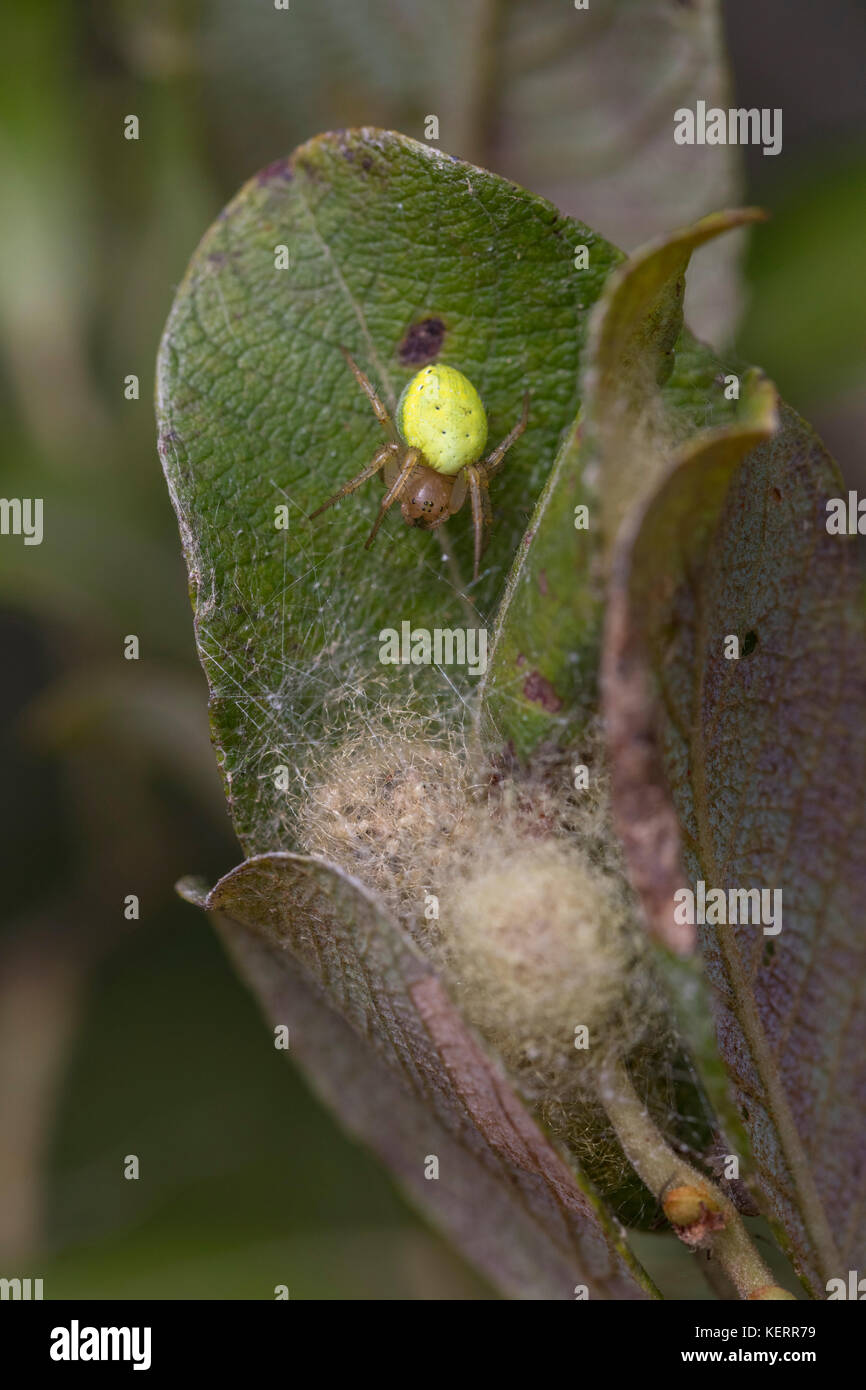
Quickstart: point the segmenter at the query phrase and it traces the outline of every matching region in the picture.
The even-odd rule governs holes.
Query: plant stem
[[[673,1185],[687,1185],[708,1191],[724,1218],[725,1226],[707,1237],[713,1257],[726,1272],[741,1298],[748,1299],[776,1286],[774,1278],[757,1253],[742,1219],[731,1202],[709,1178],[680,1157],[670,1148],[635,1091],[625,1067],[619,1060],[607,1064],[600,1075],[599,1097],[630,1163],[649,1190],[659,1197]]]

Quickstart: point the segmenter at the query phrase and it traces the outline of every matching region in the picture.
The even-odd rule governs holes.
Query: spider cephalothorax
[[[490,480],[502,466],[506,452],[527,427],[529,394],[524,395],[522,417],[500,444],[482,459],[487,440],[487,415],[477,391],[467,377],[453,367],[437,364],[423,367],[404,388],[393,421],[372,384],[345,349],[340,348],[390,440],[375,452],[369,464],[310,515],[312,519],[382,470],[386,490],[365,548],[370,548],[388,509],[399,499],[404,520],[410,525],[432,531],[460,509],[469,495],[472,509],[474,536],[474,576],[477,580],[486,531],[492,517],[488,488]]]

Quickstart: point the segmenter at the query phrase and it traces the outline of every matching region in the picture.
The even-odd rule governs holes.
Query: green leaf
[[[710,106],[728,106],[728,86],[719,0],[607,0],[579,12],[569,0],[498,0],[494,3],[438,0],[434,9],[417,0],[377,0],[377,4],[354,8],[334,0],[293,7],[290,23],[274,23],[266,9],[242,10],[231,0],[203,2],[204,72],[221,141],[234,153],[234,167],[247,170],[259,156],[263,130],[288,148],[312,130],[371,123],[422,136],[429,113],[438,114],[441,145],[461,158],[491,169],[551,199],[560,210],[598,228],[611,242],[628,250],[739,197],[740,150],[734,145],[680,146],[673,141],[674,111],[702,99]],[[738,308],[737,239],[699,268],[690,288],[690,321],[697,331],[716,340],[729,332]]]
[[[712,417],[720,421],[734,414],[718,387],[718,361],[682,329],[685,269],[694,250],[723,232],[761,219],[760,211],[744,210],[717,214],[641,250],[611,274],[592,317],[583,373],[584,419],[564,441],[511,570],[498,616],[496,636],[482,690],[481,723],[488,741],[513,748],[524,759],[549,742],[576,748],[598,706],[597,675],[603,617],[605,560],[626,511],[653,489],[655,478],[666,467],[666,450],[671,438],[683,438]],[[587,508],[588,526],[578,525],[577,507]]]
[[[678,883],[703,879],[708,887],[783,890],[782,933],[766,937],[758,925],[706,927],[700,933],[707,976],[715,993],[717,1041],[749,1139],[766,1211],[783,1237],[805,1284],[821,1297],[827,1280],[863,1263],[866,1220],[859,1196],[859,1119],[866,1020],[861,986],[866,962],[860,919],[866,879],[863,784],[866,779],[866,734],[861,717],[866,675],[861,578],[851,543],[826,531],[826,500],[843,492],[838,471],[814,434],[787,406],[775,413],[766,381],[745,378],[739,420],[679,444],[681,420],[670,423],[648,372],[638,384],[630,411],[611,420],[603,413],[623,400],[618,381],[635,373],[613,354],[604,370],[615,378],[605,405],[586,400],[597,425],[601,487],[616,469],[636,479],[637,499],[619,532],[613,559],[604,666],[604,705],[610,733],[614,803],[632,873],[652,924],[674,947],[671,892]],[[622,344],[644,336],[658,363],[668,350],[670,318],[651,315],[666,294],[673,303],[681,269],[663,246],[638,259],[638,272],[648,283],[656,270],[656,298],[633,295],[617,334]],[[693,1016],[702,985],[681,973]],[[725,637],[739,636],[740,660],[725,659]],[[613,284],[599,317],[616,304]],[[596,325],[595,344],[608,335],[604,323]],[[689,874],[678,871],[681,845]]]
[[[179,885],[186,897],[220,916],[227,947],[273,1023],[289,1027],[290,1050],[346,1125],[394,1171],[418,1205],[446,1229],[465,1254],[507,1295],[532,1299],[574,1299],[576,1284],[586,1284],[592,1298],[639,1299],[657,1294],[585,1180],[568,1165],[536,1125],[498,1067],[463,1022],[433,970],[362,885],[336,867],[312,858],[279,853],[252,858],[225,876],[208,895],[195,883]],[[438,1159],[438,1178],[427,1177],[431,1155]]]
[[[589,309],[620,253],[546,203],[501,179],[395,134],[365,130],[320,137],[250,181],[205,236],[176,296],[157,366],[160,450],[180,525],[196,616],[197,641],[210,686],[212,728],[236,829],[247,850],[261,850],[290,844],[295,797],[275,788],[274,767],[288,766],[299,787],[327,750],[349,733],[411,707],[415,714],[447,724],[478,685],[465,668],[381,665],[379,632],[405,622],[428,629],[485,625],[565,429],[571,428],[578,407],[578,363]],[[490,414],[491,440],[503,436],[519,416],[523,391],[531,391],[530,424],[490,490],[496,521],[480,582],[471,586],[471,525],[466,508],[449,523],[449,536],[412,531],[392,512],[371,552],[362,548],[382,495],[374,482],[311,524],[305,516],[369,461],[382,433],[338,349],[348,347],[391,405],[425,356],[413,328],[432,318],[444,327],[438,357],[463,369],[478,386]],[[574,270],[576,244],[589,246],[590,269]],[[276,245],[289,246],[290,270],[275,270]],[[275,529],[275,506],[289,508],[289,530]]]
[[[587,530],[576,528],[576,508],[592,500],[584,482],[578,425],[566,437],[514,561],[498,613],[495,638],[482,688],[479,715],[487,746],[503,745],[525,760],[542,744],[575,745],[595,715],[603,598],[594,572],[595,536]]]
[[[708,403],[706,385],[700,371],[701,362],[714,365],[712,355],[691,345],[678,364],[675,352],[682,336],[686,269],[695,250],[728,230],[762,220],[760,209],[744,209],[711,214],[696,224],[643,247],[611,278],[593,316],[587,351],[584,396],[590,447],[602,464],[597,483],[601,507],[601,524],[608,548],[616,537],[625,515],[653,492],[664,467],[669,444],[694,431],[698,419],[710,410],[725,412],[724,397],[718,386]]]

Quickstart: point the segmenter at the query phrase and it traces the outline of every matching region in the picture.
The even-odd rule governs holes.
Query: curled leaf
[[[676,921],[674,895],[683,882],[680,825],[663,774],[663,753],[657,734],[658,719],[646,663],[646,646],[660,655],[671,638],[670,594],[690,576],[711,541],[713,525],[735,469],[749,451],[774,432],[778,423],[775,389],[764,378],[746,382],[743,418],[739,423],[703,433],[673,456],[668,476],[645,507],[638,506],[620,532],[612,568],[608,608],[606,614],[603,676],[607,738],[610,751],[617,828],[624,848],[632,882],[641,897],[650,930],[675,953],[688,954],[696,943],[695,924]]]
[[[676,297],[679,253],[657,248],[641,259],[647,283],[658,272],[655,295],[634,295],[611,331],[598,316],[594,342],[618,341],[631,391],[625,399],[610,356],[606,373],[613,383],[586,401],[594,420],[601,485],[624,473],[638,498],[630,515],[621,486],[608,513],[612,557],[604,671],[604,706],[610,732],[614,804],[636,886],[656,932],[673,949],[688,950],[690,928],[675,919],[673,891],[689,880],[723,892],[761,890],[784,906],[778,927],[748,921],[698,927],[706,974],[714,993],[717,1045],[736,1098],[738,1121],[748,1135],[763,1204],[809,1289],[820,1297],[828,1279],[863,1260],[866,1235],[859,1179],[859,1120],[866,1085],[864,980],[866,961],[860,918],[866,879],[866,737],[861,714],[866,685],[861,578],[850,542],[827,532],[827,500],[842,491],[838,470],[808,427],[788,407],[775,408],[768,383],[727,371],[684,337],[669,380],[661,367],[671,349]],[[682,442],[688,423],[722,414],[721,387],[739,381],[742,395],[736,420]],[[704,987],[692,970],[677,972],[693,1019]],[[627,346],[644,341],[654,371],[634,372]],[[696,1051],[710,1090],[718,1069],[706,1040]],[[717,1085],[713,1094],[723,1115],[726,1105]]]
[[[682,332],[686,269],[695,250],[726,231],[762,220],[764,214],[758,209],[740,209],[711,214],[694,225],[644,246],[611,276],[593,314],[587,346],[583,393],[588,435],[600,461],[600,474],[597,478],[603,531],[610,549],[627,513],[654,492],[665,470],[671,444],[694,431],[694,407],[702,387],[700,380],[689,381],[683,369],[664,398],[659,389],[670,381],[675,367],[675,350]],[[722,393],[716,390],[717,408],[724,409]],[[683,385],[689,386],[684,400],[680,397]],[[706,394],[699,404],[706,413]]]
[[[587,501],[580,450],[580,426],[567,434],[514,560],[499,609],[487,674],[481,686],[479,708],[482,733],[489,746],[508,747],[525,760],[544,742],[575,745],[593,717],[598,702],[597,673],[601,634],[602,592],[594,569],[595,535],[577,525],[578,513]]]
[[[585,1285],[593,1298],[639,1299],[656,1294],[586,1181],[568,1165],[535,1123],[493,1059],[466,1026],[434,972],[362,885],[335,867],[308,857],[278,853],[254,857],[229,873],[207,894],[188,881],[184,894],[218,916],[229,949],[272,1021],[290,1027],[290,1050],[347,1127],[372,1148],[395,1173],[419,1206],[447,1230],[466,1255],[505,1293],[518,1298],[574,1299],[576,1286]]]
[[[367,129],[321,136],[251,179],[205,235],[177,294],[160,350],[158,373],[160,451],[178,518],[190,577],[198,646],[209,684],[212,729],[235,827],[248,852],[293,845],[298,798],[330,749],[373,721],[398,723],[404,710],[450,727],[479,684],[467,665],[381,661],[382,632],[483,630],[559,443],[577,413],[579,357],[591,305],[620,253],[540,199],[496,176],[397,134]],[[435,534],[408,528],[395,507],[370,551],[363,547],[383,494],[374,480],[311,523],[308,515],[368,463],[383,435],[339,348],[350,350],[392,411],[403,386],[430,359],[460,367],[480,391],[489,415],[491,444],[503,437],[519,417],[524,391],[531,393],[529,425],[490,489],[495,521],[480,582],[472,586],[472,531],[468,505]],[[575,271],[574,245],[589,246],[590,268]]]

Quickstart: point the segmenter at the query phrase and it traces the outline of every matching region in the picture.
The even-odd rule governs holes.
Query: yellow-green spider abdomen
[[[464,466],[476,462],[482,455],[487,441],[488,425],[486,413],[478,392],[465,375],[453,367],[431,364],[421,369],[405,388],[398,403],[396,421],[401,436],[407,445],[421,450],[427,464],[439,474],[455,476]]]

